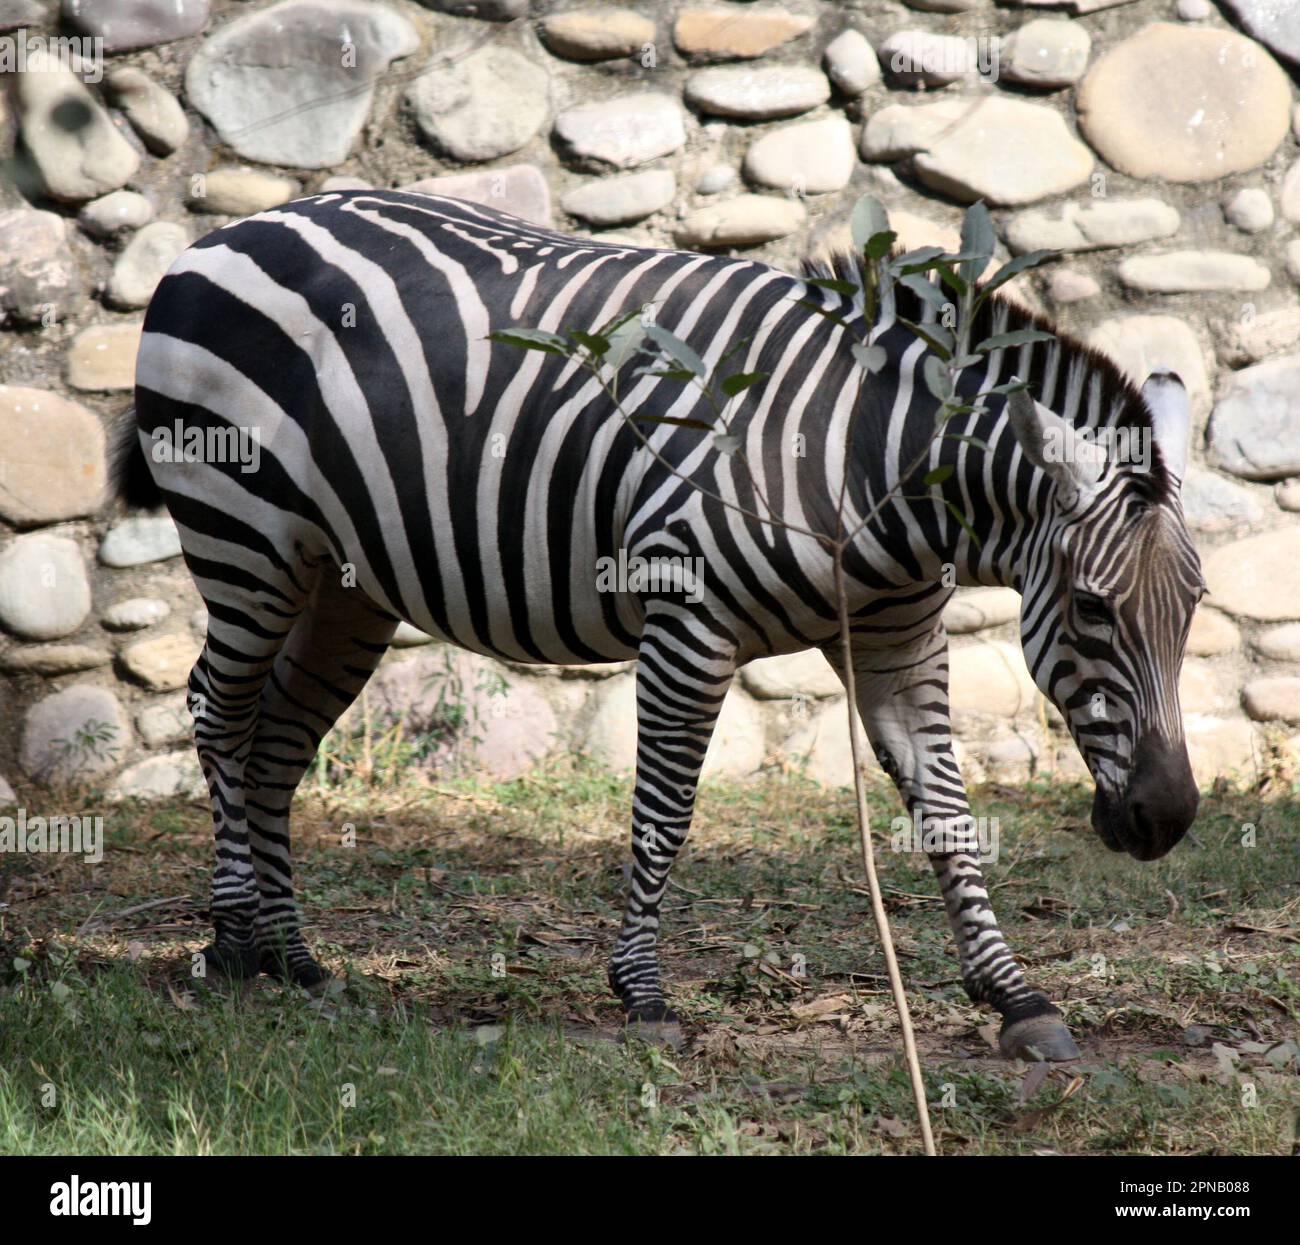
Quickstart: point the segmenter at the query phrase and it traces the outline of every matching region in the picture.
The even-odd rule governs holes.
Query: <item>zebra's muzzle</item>
[[[1149,861],[1165,855],[1176,845],[1193,823],[1199,802],[1199,796],[1184,743],[1173,746],[1153,732],[1143,737],[1134,753],[1129,783],[1120,797],[1097,786],[1092,813],[1092,827],[1110,850],[1126,851],[1138,860]]]

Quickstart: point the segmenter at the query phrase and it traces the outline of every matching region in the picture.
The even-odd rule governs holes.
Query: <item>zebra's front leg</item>
[[[608,970],[609,982],[624,1004],[628,1024],[644,1036],[672,1042],[680,1038],[679,1020],[665,1000],[660,979],[658,940],[661,903],[671,867],[689,831],[700,772],[718,714],[735,671],[732,652],[718,651],[719,639],[683,613],[662,613],[649,616],[640,643],[637,673],[638,746],[633,810],[631,879],[622,927]]]
[[[904,646],[887,650],[854,649],[854,668],[858,709],[878,760],[900,792],[936,874],[958,950],[964,987],[972,1001],[994,1005],[1004,1018],[998,1043],[1004,1056],[1056,1061],[1078,1058],[1079,1052],[1059,1013],[1046,996],[1030,987],[1001,933],[980,868],[978,833],[952,747],[948,708],[948,654],[946,633],[941,625]],[[836,646],[826,652],[837,671],[842,669]],[[927,833],[936,841],[925,845]]]
[[[928,852],[929,858],[937,877],[959,953],[963,983],[971,1001],[991,1003],[1003,1016],[998,1046],[1005,1057],[1052,1061],[1077,1059],[1080,1054],[1057,1008],[1041,993],[1030,987],[999,929],[980,867],[974,820],[967,811],[965,817],[946,824],[943,829],[958,846],[964,837],[972,842],[969,850]]]

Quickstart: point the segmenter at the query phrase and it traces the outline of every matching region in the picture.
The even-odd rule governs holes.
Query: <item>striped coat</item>
[[[817,535],[860,529],[846,555],[860,710],[877,753],[910,807],[960,829],[970,818],[948,731],[943,607],[955,583],[1008,583],[1026,594],[1026,653],[1039,684],[1062,708],[1098,781],[1101,837],[1138,853],[1168,849],[1190,820],[1175,675],[1200,578],[1177,503],[1180,419],[1185,453],[1185,395],[1175,378],[1138,393],[1108,363],[1068,342],[995,351],[960,382],[973,395],[1020,371],[1042,401],[991,399],[931,445],[936,404],[919,377],[925,347],[900,320],[927,316],[906,290],[869,326],[851,300],[759,262],[572,239],[480,206],[432,196],[372,191],[316,195],[213,232],[178,259],[148,309],[137,370],[137,433],[210,613],[209,638],[191,679],[199,754],[213,794],[217,847],[212,906],[218,935],[205,960],[217,972],[273,971],[310,985],[324,976],[301,939],[290,873],[288,803],[319,742],[380,661],[399,619],[475,652],[521,661],[573,663],[638,657],[638,763],[629,905],[610,976],[633,1021],[672,1025],[657,973],[658,908],[670,865],[689,827],[700,763],[733,672],[752,657],[821,647],[838,662],[832,556]],[[622,412],[577,360],[495,344],[488,334],[515,326],[591,329],[637,307],[723,370],[767,374],[729,407],[725,438],[697,389],[625,367],[619,377]],[[1073,1048],[1053,1008],[1027,985],[1000,935],[971,851],[934,854],[971,994],[1002,1009],[1012,1050],[1029,1027],[1058,1055]],[[1097,600],[1118,643],[1122,586],[1141,571],[1128,557],[1099,553],[1087,592],[1076,583],[1083,545],[1103,530],[1143,531],[1164,569],[1168,643],[1119,674],[1104,653],[1085,654],[1070,615],[1074,592]],[[1051,434],[1078,426],[1142,429],[1159,443],[1142,472],[1052,457]],[[1181,805],[1135,819],[1130,798],[1143,752],[1153,738]],[[255,454],[184,461],[164,448],[192,428],[214,445],[233,428]],[[888,362],[865,386],[844,324],[808,309],[810,301],[870,333]],[[629,585],[608,571],[637,563],[699,571],[688,581]],[[1112,712],[1100,729],[1072,703],[1104,686]],[[999,301],[980,328],[998,333],[1025,318]],[[953,471],[935,490],[921,485],[922,474],[944,464]],[[863,527],[864,516],[895,487],[900,493]]]

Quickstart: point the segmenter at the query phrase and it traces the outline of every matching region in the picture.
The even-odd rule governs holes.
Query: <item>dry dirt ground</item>
[[[688,1038],[676,1052],[626,1044],[603,974],[622,904],[627,784],[575,769],[492,788],[461,783],[398,793],[349,789],[303,799],[294,825],[297,871],[312,943],[339,980],[318,1000],[263,979],[238,989],[193,980],[190,959],[207,938],[208,810],[198,801],[111,811],[103,863],[28,855],[3,862],[1,1015],[23,1025],[78,1012],[121,1082],[136,1053],[98,1030],[157,1007],[180,1025],[209,1009],[235,1009],[234,1026],[282,1028],[287,1007],[348,1049],[406,1048],[408,1029],[438,1050],[512,1053],[530,1078],[596,1078],[578,1097],[592,1130],[555,1145],[598,1150],[617,1116],[619,1150],[914,1151],[916,1132],[893,1007],[866,896],[849,800],[784,776],[747,787],[706,789],[690,843],[675,872],[665,913],[664,972]],[[987,869],[1005,933],[1033,981],[1062,1007],[1084,1058],[1048,1069],[998,1058],[994,1014],[970,1004],[961,989],[943,910],[925,860],[888,850],[889,796],[873,794],[877,855],[925,1072],[936,1136],[946,1152],[1289,1153],[1300,1103],[1300,804],[1290,792],[1210,794],[1191,838],[1152,866],[1108,854],[1088,829],[1085,790],[1039,786],[976,792],[977,809],[1000,819],[1001,857]],[[285,1149],[548,1148],[544,1140],[499,1146],[472,1136],[426,1136],[400,1113],[358,1140],[345,1126],[305,1132]],[[9,1146],[53,1144],[58,1130],[22,1119],[24,1094],[60,1077],[21,1058],[0,1060],[0,1118],[14,1110]],[[162,1105],[142,1100],[140,1147],[179,1145]],[[405,1026],[399,1038],[349,1028],[358,1021]],[[120,988],[134,994],[101,1020],[100,1005]],[[395,1055],[387,1074],[419,1081],[418,1060],[404,1071]],[[209,1148],[274,1142],[236,1142],[209,1128]],[[171,1022],[158,1021],[155,1047],[175,1041]],[[87,1082],[70,1059],[61,1080]],[[0,1026],[0,1051],[14,1034]]]

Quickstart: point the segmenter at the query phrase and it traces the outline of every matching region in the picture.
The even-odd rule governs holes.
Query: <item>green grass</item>
[[[603,971],[621,911],[629,784],[581,766],[492,787],[464,784],[303,799],[296,824],[298,875],[312,944],[341,977],[321,1000],[264,980],[245,987],[206,985],[189,977],[190,956],[206,940],[207,812],[190,801],[111,811],[104,864],[11,855],[0,863],[0,1151],[4,1153],[860,1153],[916,1151],[916,1128],[879,950],[864,897],[850,800],[787,775],[744,786],[709,786],[666,903],[664,972],[691,1039],[681,1052],[623,1042]],[[1081,788],[1032,785],[975,792],[976,812],[1000,819],[1001,858],[987,870],[1004,930],[1034,982],[1060,1004],[1085,1056],[1039,1080],[1026,1065],[999,1060],[989,1044],[993,1014],[966,1001],[933,878],[924,861],[880,848],[876,854],[912,1005],[939,1147],[947,1153],[1289,1153],[1300,1103],[1300,803],[1293,792],[1209,794],[1193,835],[1164,860],[1146,865],[1106,852],[1086,827],[1089,794]],[[882,791],[871,797],[878,846],[897,807]],[[1243,846],[1243,825],[1255,825],[1255,846]]]

